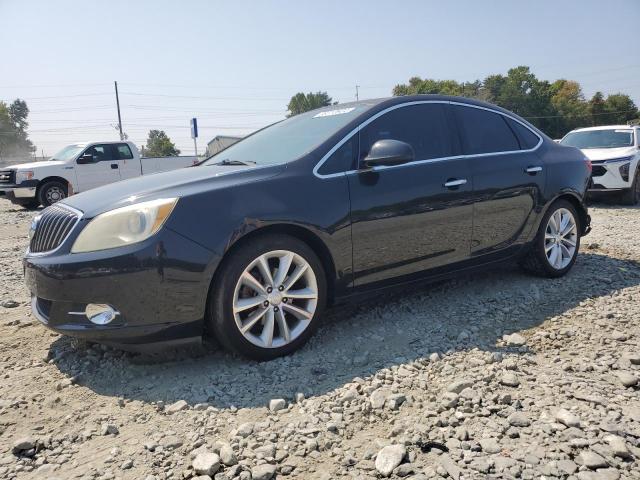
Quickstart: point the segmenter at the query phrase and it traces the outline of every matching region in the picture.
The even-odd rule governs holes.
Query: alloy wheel
[[[233,313],[236,325],[242,335],[251,343],[262,348],[278,348],[291,343],[305,331],[313,319],[318,302],[318,288],[316,276],[311,266],[302,256],[287,250],[276,250],[262,254],[248,265],[238,280],[233,295]]]
[[[561,270],[569,265],[576,253],[576,247],[578,238],[577,225],[572,212],[565,208],[559,208],[549,217],[545,232],[545,238],[544,242],[546,258],[550,265],[557,270]]]

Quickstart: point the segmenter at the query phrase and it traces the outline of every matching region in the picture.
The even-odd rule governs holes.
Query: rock
[[[377,389],[371,393],[370,398],[370,404],[373,409],[380,409],[384,407],[389,392],[383,389]]]
[[[498,453],[502,450],[496,438],[484,438],[478,441],[481,447],[483,452],[491,454]]]
[[[237,434],[242,437],[245,438],[252,434],[254,428],[252,423],[244,423],[239,426],[237,430]]]
[[[269,480],[273,478],[275,474],[276,470],[276,466],[269,464],[264,464],[251,468],[251,480]]]
[[[623,438],[616,435],[608,435],[603,438],[608,444],[614,456],[616,456],[624,459],[628,459],[633,458],[627,446],[626,442]]]
[[[526,344],[526,339],[521,335],[517,333],[513,333],[513,334],[503,336],[503,340],[507,345],[512,346],[522,346]]]
[[[130,458],[122,463],[120,468],[123,470],[127,470],[132,468],[134,464],[132,460]]]
[[[530,426],[531,422],[527,415],[523,412],[515,412],[510,414],[507,420],[510,425],[517,427],[525,427]]]
[[[392,410],[397,410],[406,400],[406,396],[402,394],[392,394],[387,397],[385,405]]]
[[[398,476],[401,477],[405,477],[411,474],[415,473],[416,469],[415,465],[411,463],[406,463],[400,465],[395,469],[393,473]]]
[[[458,394],[468,387],[472,387],[475,383],[471,380],[467,379],[461,379],[463,380],[459,380],[452,383],[447,386],[447,390],[448,392],[452,392],[456,394]]]
[[[220,457],[216,454],[212,452],[204,452],[198,454],[192,462],[192,466],[196,474],[201,475],[213,475],[219,470],[220,466]]]
[[[557,466],[559,470],[569,475],[571,475],[577,471],[578,469],[578,465],[574,462],[571,460],[566,459],[562,459],[557,461]]]
[[[353,401],[357,399],[359,395],[357,389],[355,388],[350,388],[345,392],[344,392],[340,399],[341,403],[345,403]]]
[[[116,425],[107,423],[103,423],[101,426],[101,435],[105,436],[108,435],[116,435],[119,433],[119,429]]]
[[[581,453],[577,458],[579,462],[588,468],[593,469],[605,468],[608,467],[608,464],[604,458],[598,454],[590,450],[586,450]]]
[[[510,372],[506,372],[500,379],[500,383],[503,385],[512,387],[516,387],[520,385],[520,382],[518,378],[514,373]]]
[[[441,403],[443,407],[447,408],[451,408],[455,407],[458,403],[459,399],[458,395],[452,392],[445,392],[442,397],[441,399]]]
[[[178,437],[174,435],[170,435],[163,438],[161,443],[164,448],[170,449],[174,449],[178,448],[183,445],[183,441]]]
[[[439,353],[435,352],[429,355],[429,361],[432,363],[434,363],[440,360],[441,357],[440,357]]]
[[[459,480],[462,472],[461,470],[451,458],[448,454],[442,454],[439,459],[439,463],[449,476],[453,478],[453,480]]]
[[[637,376],[631,373],[627,372],[619,372],[618,371],[617,376],[620,382],[624,386],[628,388],[633,387],[637,384],[639,380]]]
[[[381,449],[378,453],[375,462],[375,469],[383,476],[388,477],[398,465],[400,465],[406,454],[406,448],[402,445],[390,445]]]
[[[567,410],[562,408],[556,412],[555,419],[560,423],[568,427],[574,427],[579,428],[581,422],[579,417]]]
[[[14,454],[19,454],[20,452],[29,450],[35,447],[37,441],[33,437],[29,436],[25,436],[18,439],[13,443],[12,450]]]
[[[273,412],[276,412],[282,410],[286,408],[286,402],[284,399],[280,398],[281,399],[274,399],[270,400],[269,405],[269,410]]]
[[[173,414],[186,409],[188,408],[188,403],[184,400],[179,400],[174,403],[170,405],[165,407],[165,412],[168,414]]]
[[[1,306],[5,308],[15,308],[19,306],[20,304],[17,302],[11,299],[7,299],[0,301],[0,306]]]
[[[234,451],[232,447],[228,444],[223,444],[219,451],[220,461],[226,466],[232,466],[237,464],[238,460]]]

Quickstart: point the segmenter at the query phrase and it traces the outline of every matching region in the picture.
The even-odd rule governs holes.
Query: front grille
[[[45,252],[53,250],[59,246],[65,239],[78,220],[77,214],[61,206],[55,205],[45,208],[36,223],[34,232],[30,244],[30,252],[35,253]]]
[[[592,166],[592,175],[593,177],[597,177],[602,176],[607,173],[607,169],[605,167],[597,165],[593,165],[595,166]]]
[[[15,170],[7,170],[3,171],[0,171],[0,184],[14,184],[15,182]]]

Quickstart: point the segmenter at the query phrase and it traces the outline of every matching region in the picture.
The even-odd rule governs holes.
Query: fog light
[[[105,325],[111,322],[120,313],[112,307],[108,305],[104,304],[89,304],[86,306],[85,313],[86,317],[93,323],[97,325]]]
[[[622,181],[628,181],[629,179],[630,163],[626,163],[619,167],[619,171],[622,179],[624,180]]]

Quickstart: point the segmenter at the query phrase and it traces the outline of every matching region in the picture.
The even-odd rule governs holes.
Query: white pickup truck
[[[142,158],[133,142],[121,141],[119,142],[95,142],[69,145],[46,161],[18,164],[2,168],[0,172],[0,198],[5,198],[16,204],[29,208],[34,208],[40,205],[48,206],[70,195],[111,183],[140,176],[192,166],[199,161],[193,156],[185,156]]]

